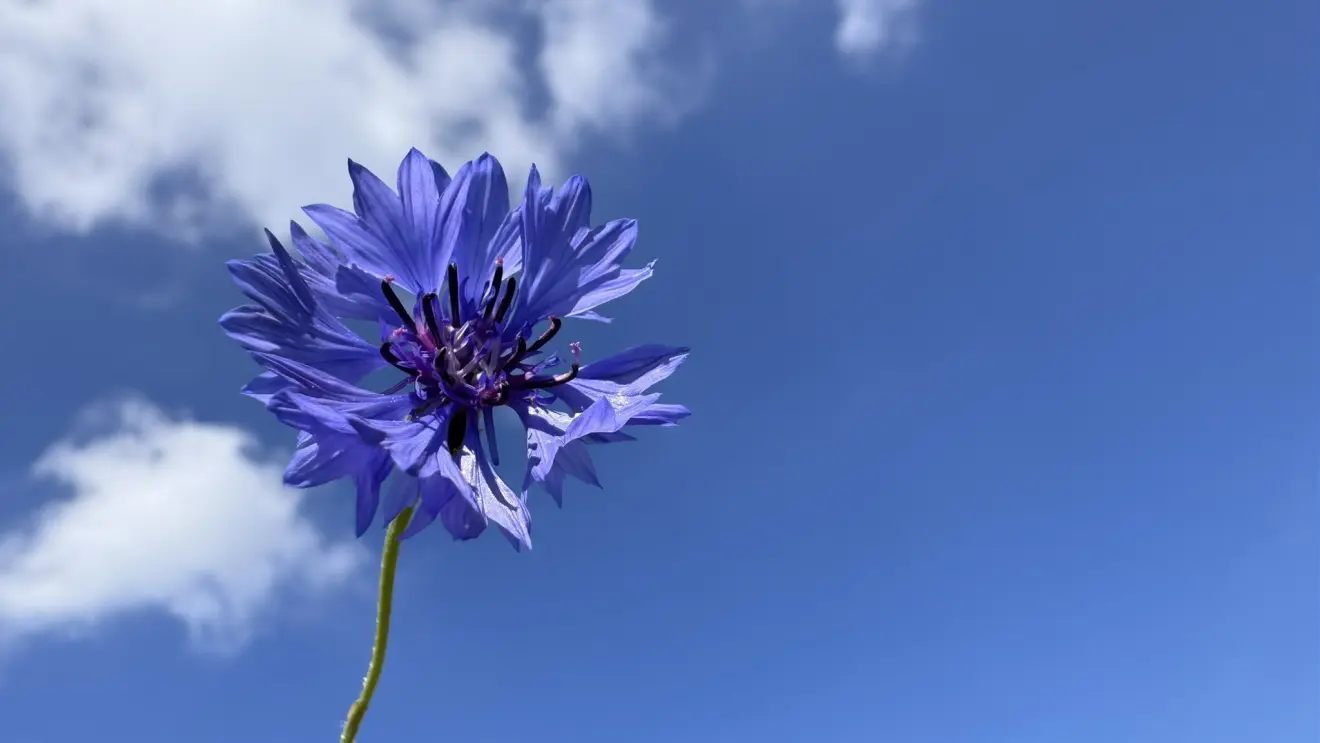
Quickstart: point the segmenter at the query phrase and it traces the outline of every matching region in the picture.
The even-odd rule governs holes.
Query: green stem
[[[398,538],[411,520],[413,509],[409,507],[399,514],[388,526],[382,560],[379,589],[376,629],[369,666],[360,695],[350,708],[341,737],[341,743],[354,743],[360,726],[373,696],[383,669],[391,617],[394,580],[401,542]]]

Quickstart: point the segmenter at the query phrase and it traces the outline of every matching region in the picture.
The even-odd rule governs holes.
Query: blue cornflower
[[[475,538],[493,520],[517,546],[531,546],[526,490],[536,481],[560,503],[566,475],[599,487],[589,447],[633,438],[622,429],[642,425],[672,425],[689,414],[683,406],[660,403],[650,387],[669,376],[686,358],[687,348],[645,345],[584,365],[578,343],[569,344],[570,364],[552,351],[567,318],[606,321],[595,308],[627,293],[652,274],[653,263],[637,270],[620,267],[636,241],[636,221],[620,220],[590,226],[591,193],[585,178],[573,177],[557,192],[542,186],[536,167],[531,169],[522,203],[510,210],[507,181],[499,162],[488,154],[464,165],[454,177],[414,148],[398,167],[397,193],[366,169],[350,161],[354,212],[319,204],[303,210],[327,235],[329,244],[311,237],[295,222],[290,228],[299,261],[268,231],[272,253],[229,263],[236,283],[253,302],[222,316],[220,325],[265,368],[243,391],[263,402],[280,421],[300,431],[297,448],[284,476],[289,485],[306,488],[348,477],[357,487],[356,530],[360,537],[381,509],[387,524],[411,505],[415,508],[404,538],[439,519],[457,539]],[[519,493],[499,478],[493,410],[501,405],[514,410],[526,428],[528,468]],[[399,378],[380,393],[364,386],[366,377],[383,369]],[[378,327],[379,339],[369,343],[345,323],[364,320]]]

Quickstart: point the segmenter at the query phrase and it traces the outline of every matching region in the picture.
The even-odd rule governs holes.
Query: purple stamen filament
[[[410,376],[421,403],[409,417],[414,418],[434,412],[448,410],[447,445],[452,454],[460,451],[473,413],[506,403],[512,398],[530,399],[539,391],[575,380],[580,368],[576,350],[570,370],[554,376],[536,376],[535,365],[524,360],[539,351],[555,337],[563,325],[558,317],[550,317],[550,327],[531,344],[520,333],[513,344],[505,343],[503,324],[518,291],[516,277],[504,279],[502,262],[497,262],[485,301],[476,315],[465,322],[460,310],[459,277],[456,263],[447,268],[449,316],[441,318],[437,293],[427,293],[420,298],[420,319],[408,312],[387,278],[381,283],[383,296],[402,322],[381,345],[380,352],[386,362]],[[488,429],[492,458],[497,458],[492,431]],[[486,428],[490,429],[493,418],[483,412]]]

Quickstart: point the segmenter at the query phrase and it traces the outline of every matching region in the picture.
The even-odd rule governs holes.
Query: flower
[[[569,344],[570,365],[552,350],[567,319],[610,322],[595,309],[629,292],[652,275],[653,263],[639,269],[621,268],[638,234],[634,219],[590,226],[591,192],[585,178],[572,177],[556,192],[544,187],[533,165],[521,204],[511,210],[506,179],[498,160],[488,154],[464,165],[454,177],[414,148],[398,168],[397,193],[365,168],[349,160],[354,212],[316,204],[303,210],[328,236],[328,244],[311,237],[295,222],[289,228],[299,261],[267,230],[272,252],[228,264],[235,282],[253,302],[226,313],[219,323],[265,370],[243,389],[300,434],[284,480],[293,487],[311,487],[350,477],[357,487],[356,532],[361,537],[381,509],[387,524],[409,506],[416,506],[404,539],[438,520],[458,539],[474,539],[493,521],[517,547],[531,547],[528,487],[537,482],[561,504],[566,476],[600,487],[589,452],[593,446],[630,439],[629,426],[673,426],[690,412],[680,405],[662,404],[650,388],[670,375],[687,358],[687,348],[645,344],[584,365],[579,344]],[[513,410],[526,428],[528,470],[518,493],[500,478],[493,412],[500,405]],[[384,369],[398,380],[380,393],[365,386],[365,378]],[[364,320],[380,329],[378,341],[368,342],[345,323]]]

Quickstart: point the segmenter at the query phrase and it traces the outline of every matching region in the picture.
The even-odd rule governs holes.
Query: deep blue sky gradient
[[[674,130],[583,153],[573,164],[593,181],[599,217],[637,216],[643,229],[636,260],[658,259],[656,277],[610,308],[615,324],[579,331],[587,356],[647,341],[692,345],[692,359],[662,390],[695,412],[685,425],[597,455],[606,491],[571,488],[562,511],[538,496],[534,552],[517,555],[497,536],[457,545],[434,529],[404,548],[390,661],[362,741],[665,743],[892,741],[906,743],[1303,743],[1320,739],[1320,6],[1303,1],[930,2],[922,10],[922,41],[902,59],[851,73],[834,58],[824,9],[767,47],[743,46],[722,58],[710,101]],[[21,222],[0,239],[9,267],[0,277],[8,322],[1,324],[0,470],[20,473],[91,401],[137,389],[164,407],[250,428],[275,447],[293,438],[236,391],[253,367],[217,329],[214,318],[240,300],[220,261],[262,249],[248,234],[193,254],[110,230],[90,241],[51,237]],[[363,672],[373,617],[367,581],[315,610],[277,616],[241,654],[224,660],[190,653],[181,627],[161,615],[130,616],[83,640],[40,639],[0,667],[0,739],[21,743],[103,740],[151,743],[332,741]],[[348,494],[334,488],[311,499],[317,523],[334,535],[352,529]],[[168,309],[134,308],[115,294],[158,286],[164,276],[179,295]],[[22,492],[0,505],[0,527],[32,511],[39,496]],[[55,340],[78,328],[75,358],[53,355]]]

